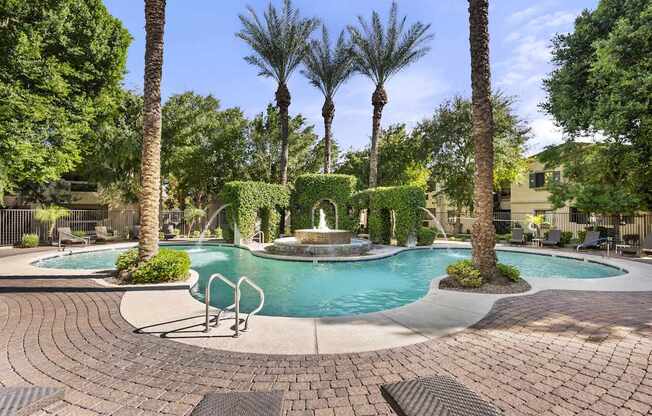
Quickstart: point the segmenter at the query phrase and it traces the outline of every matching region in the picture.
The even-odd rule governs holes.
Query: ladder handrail
[[[224,308],[224,310],[229,310],[234,308],[239,302],[239,294],[236,285],[219,273],[215,273],[209,277],[205,290],[205,328],[204,332],[209,332],[209,321],[210,293],[210,289],[213,282],[215,278],[216,278],[222,281],[232,288],[234,289],[234,303]],[[217,315],[216,320],[215,326],[217,327],[219,324],[219,319],[222,312],[221,308]]]
[[[247,318],[245,320],[245,325],[244,330],[246,331],[248,328],[248,323],[250,318],[255,315],[263,308],[265,300],[264,292],[261,288],[248,278],[246,276],[242,276],[238,281],[236,288],[239,296],[240,292],[240,287],[242,283],[246,283],[258,292],[260,298],[260,302],[258,306],[252,311],[247,314]],[[237,314],[239,314],[239,301],[236,307]],[[236,327],[236,334],[237,332],[237,325]]]
[[[260,244],[264,244],[265,240],[265,235],[263,231],[262,230],[258,230],[260,231],[257,231],[252,235],[251,240],[253,242],[255,237],[259,235],[261,236],[261,238],[259,242]]]

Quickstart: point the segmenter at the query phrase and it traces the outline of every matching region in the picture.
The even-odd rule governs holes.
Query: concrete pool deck
[[[364,352],[406,346],[438,338],[464,330],[484,318],[499,299],[523,295],[495,295],[442,291],[434,284],[425,297],[413,303],[394,309],[368,314],[329,318],[296,318],[256,316],[251,319],[249,331],[243,332],[239,338],[232,338],[233,314],[227,314],[219,327],[204,334],[204,305],[193,298],[186,287],[166,290],[140,288],[137,292],[121,286],[115,290],[126,290],[121,302],[120,311],[125,320],[135,327],[138,334],[151,334],[186,344],[212,349],[251,353],[282,354],[322,354]],[[575,254],[557,250],[504,247],[497,247],[502,250],[568,257],[607,264],[627,271],[626,275],[596,279],[527,279],[533,288],[527,295],[549,289],[622,292],[631,291],[652,291],[652,266],[643,263],[589,254]],[[11,270],[12,276],[61,276],[98,277],[98,271],[88,271],[38,268],[30,263],[53,254],[35,256],[34,253],[3,258],[1,275]],[[134,245],[127,243],[117,245],[92,247],[91,250],[115,249]],[[377,258],[393,255],[404,249],[386,249]],[[468,247],[468,244],[451,244],[451,247]],[[87,251],[78,248],[76,252]]]

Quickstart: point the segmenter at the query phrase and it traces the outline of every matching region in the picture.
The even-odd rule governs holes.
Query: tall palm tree
[[[472,132],[475,150],[474,201],[474,211],[476,219],[472,228],[473,261],[485,280],[491,280],[498,276],[496,265],[495,238],[495,229],[493,223],[493,125],[493,118],[491,96],[488,19],[488,0],[469,0],[470,48],[471,60],[472,98]]]
[[[311,84],[320,90],[326,98],[322,107],[322,116],[324,120],[324,144],[325,150],[324,173],[331,173],[331,130],[335,109],[333,98],[337,90],[354,72],[353,57],[350,44],[345,39],[344,32],[341,32],[332,50],[327,28],[323,25],[321,41],[317,40],[311,41],[309,49],[304,59],[305,69],[301,71],[309,80]]]
[[[254,9],[248,5],[249,16],[239,15],[243,28],[236,35],[247,43],[256,54],[245,57],[246,61],[259,69],[259,76],[273,78],[278,85],[275,95],[281,118],[281,137],[282,141],[280,163],[280,184],[287,184],[288,150],[289,122],[288,109],[291,102],[291,96],[287,86],[287,81],[292,73],[301,63],[308,49],[309,37],[318,25],[318,19],[305,19],[300,16],[298,9],[293,8],[290,0],[284,0],[283,7],[279,14],[276,9],[270,2],[264,14],[264,22],[260,20]]]
[[[377,12],[373,10],[371,22],[367,22],[362,16],[358,17],[359,27],[348,26],[353,46],[355,69],[375,82],[375,89],[372,96],[373,114],[370,160],[369,187],[375,187],[377,183],[378,169],[378,141],[380,130],[380,123],[384,106],[389,102],[384,86],[389,78],[424,56],[431,49],[425,44],[433,37],[428,32],[430,25],[417,22],[405,30],[406,16],[398,21],[397,14],[397,5],[395,1],[391,5],[387,28],[383,27]]]
[[[145,0],[145,21],[146,36],[144,86],[143,138],[141,170],[140,215],[139,250],[140,261],[144,261],[154,256],[158,251],[159,222],[160,178],[161,120],[161,96],[160,87],[162,75],[163,53],[163,39],[165,19],[165,0]]]

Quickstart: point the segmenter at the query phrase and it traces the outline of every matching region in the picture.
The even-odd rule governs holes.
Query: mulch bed
[[[439,288],[443,290],[448,290],[466,292],[490,294],[510,294],[523,293],[529,291],[531,287],[528,282],[522,279],[517,282],[511,282],[507,284],[490,284],[486,283],[478,288],[470,288],[461,286],[456,280],[450,277],[446,277],[439,281]]]

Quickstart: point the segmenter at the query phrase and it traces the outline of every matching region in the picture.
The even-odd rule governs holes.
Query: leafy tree
[[[70,210],[66,208],[59,206],[53,205],[49,205],[51,206],[37,208],[34,214],[35,219],[40,222],[47,224],[48,228],[48,235],[51,241],[52,240],[55,226],[57,221],[61,218],[66,217],[70,215]]]
[[[40,185],[59,180],[62,174],[72,171],[80,161],[81,144],[85,139],[96,116],[112,105],[125,69],[125,62],[130,36],[119,20],[110,15],[100,0],[63,0],[57,1],[35,0],[7,0],[0,3],[0,126],[0,199],[5,191],[16,191],[26,184]]]
[[[397,124],[389,127],[381,132],[379,146],[379,174],[377,186],[412,185],[427,189],[430,173],[426,165],[426,155],[423,151],[421,138],[408,133],[404,124]],[[369,171],[369,148],[359,150],[350,150],[344,154],[336,169],[336,173],[349,174],[357,177],[359,187],[364,188],[368,187]]]
[[[492,110],[491,92],[488,16],[489,12],[489,0],[469,0],[469,30],[471,65],[472,97],[472,135],[474,143],[475,159],[474,190],[474,206],[475,220],[472,227],[472,258],[474,265],[480,272],[485,281],[494,281],[499,275],[496,265],[495,238],[495,229],[493,223],[493,189],[494,149],[493,144],[494,126]]]
[[[464,209],[474,210],[474,185],[473,176],[475,168],[475,149],[472,131],[472,103],[468,100],[458,96],[439,105],[431,119],[425,120],[416,127],[413,134],[421,152],[428,154],[428,165],[431,175],[431,188],[436,190],[437,194],[442,195],[456,208],[458,219]],[[530,136],[530,128],[514,114],[512,107],[513,103],[511,98],[496,94],[492,100],[494,104],[494,148],[493,189],[497,190],[508,186],[525,172],[527,165],[523,155],[526,143]]]
[[[370,154],[369,187],[377,186],[378,170],[378,141],[383,108],[389,102],[384,86],[388,79],[425,55],[430,50],[425,44],[433,38],[428,32],[430,25],[419,22],[415,23],[405,30],[406,16],[399,20],[397,16],[397,3],[393,1],[390,10],[387,26],[384,27],[377,12],[373,10],[371,19],[368,23],[362,16],[358,17],[359,27],[349,26],[348,28],[353,46],[355,69],[370,79],[375,85],[375,89],[372,95],[373,115]]]
[[[141,164],[140,219],[139,246],[139,258],[142,263],[157,255],[158,250],[159,226],[159,212],[161,173],[160,155],[161,147],[161,94],[160,87],[162,75],[163,57],[163,39],[165,19],[165,0],[145,0],[145,28],[146,32],[143,123],[143,138]]]
[[[292,72],[301,64],[308,49],[308,41],[311,34],[318,25],[318,19],[305,19],[301,17],[298,10],[293,8],[290,0],[284,0],[282,9],[279,13],[270,1],[262,22],[253,8],[248,7],[250,17],[239,15],[243,28],[236,35],[247,43],[256,54],[245,57],[246,61],[259,69],[259,75],[277,80],[278,86],[275,96],[280,115],[281,131],[280,184],[286,184],[288,180],[289,130],[289,118],[288,109],[292,98],[286,84]]]
[[[282,147],[281,126],[279,110],[270,104],[267,108],[265,113],[260,113],[251,122],[249,137],[248,166],[248,176],[252,179],[271,183],[278,182],[279,149]],[[322,165],[324,150],[323,144],[318,142],[318,138],[314,131],[314,126],[305,126],[306,119],[301,114],[289,119],[289,127],[288,142],[290,150],[288,164],[288,177],[291,182],[298,176],[304,173],[317,173]],[[333,146],[336,153],[336,146]]]
[[[331,173],[331,141],[332,137],[331,128],[335,110],[333,98],[337,90],[353,73],[353,57],[350,46],[345,39],[343,31],[340,34],[332,50],[327,29],[323,25],[321,41],[313,40],[304,59],[306,69],[301,72],[309,79],[310,83],[321,91],[325,98],[322,108],[322,116],[324,120],[324,173]]]
[[[559,184],[551,188],[554,202],[558,205],[567,202],[598,212],[627,212],[637,209],[649,209],[652,205],[652,115],[650,111],[650,92],[652,88],[652,30],[652,3],[646,0],[601,0],[594,11],[585,10],[576,20],[573,32],[556,36],[553,40],[552,56],[556,67],[544,84],[548,95],[543,107],[567,133],[569,143],[579,137],[599,132],[605,138],[600,145],[585,149],[574,145],[563,148],[551,162],[564,164],[564,176],[574,183]],[[615,195],[605,199],[604,195]],[[583,149],[583,156],[577,153]]]
[[[188,235],[190,235],[192,231],[194,224],[199,221],[207,215],[206,211],[204,209],[197,207],[191,205],[184,210],[184,218],[186,222],[189,222],[188,231]],[[201,229],[201,223],[200,226]]]
[[[246,159],[248,122],[239,108],[220,110],[218,100],[211,95],[203,96],[190,92],[171,96],[163,107],[162,147],[163,157],[162,171],[168,182],[174,186],[178,204],[184,206],[187,196],[193,204],[199,206],[207,204],[209,196],[218,194],[224,184],[232,180],[241,179],[244,172]]]

